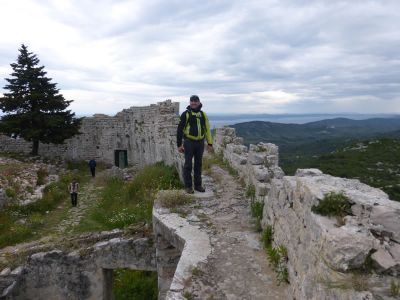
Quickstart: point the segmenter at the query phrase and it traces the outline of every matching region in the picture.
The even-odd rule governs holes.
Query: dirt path
[[[0,264],[4,266],[9,264],[11,262],[21,262],[24,256],[41,251],[45,251],[52,248],[67,237],[73,237],[72,233],[75,226],[77,226],[87,210],[97,204],[98,198],[98,190],[102,187],[95,187],[95,180],[91,180],[86,184],[84,185],[78,195],[78,203],[77,207],[72,207],[70,199],[65,200],[57,209],[61,211],[68,207],[65,218],[53,228],[45,229],[45,233],[36,240],[5,247],[0,250]]]
[[[85,214],[87,210],[97,204],[99,198],[98,195],[98,191],[102,187],[96,187],[93,179],[86,184],[78,194],[78,200],[77,207],[70,207],[68,211],[67,216],[63,221],[59,223],[55,231],[60,234],[69,234],[73,232],[75,226],[79,224],[82,218]],[[71,205],[71,202],[69,200],[68,205]]]
[[[255,232],[251,220],[249,201],[244,197],[243,189],[233,177],[226,171],[214,165],[211,172],[215,182],[204,182],[208,189],[214,189],[216,196],[202,202],[201,207],[195,213],[199,216],[207,217],[209,221],[208,231],[211,236],[212,253],[206,265],[201,266],[198,271],[195,271],[189,291],[194,299],[236,299],[240,300],[277,299],[285,299],[285,285],[278,286],[275,274],[269,266],[267,257],[260,242],[260,235]]]

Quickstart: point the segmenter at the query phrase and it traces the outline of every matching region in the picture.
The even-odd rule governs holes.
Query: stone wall
[[[285,176],[278,164],[278,147],[272,144],[261,143],[247,147],[241,144],[242,140],[236,136],[233,128],[221,128],[216,130],[215,143],[216,151],[222,151],[223,157],[237,170],[248,186],[253,185],[256,191],[255,200],[264,202],[262,226],[271,225],[274,231],[274,246],[283,245],[287,248],[290,286],[288,298],[303,299],[393,299],[390,295],[391,282],[399,283],[400,265],[400,203],[389,200],[385,193],[354,180],[332,177],[314,169],[298,170],[295,176]],[[339,221],[335,218],[324,217],[311,212],[311,206],[318,204],[328,192],[342,192],[350,199],[352,214]]]
[[[71,252],[66,252],[59,250],[55,250],[48,252],[41,252],[31,255],[24,267],[19,267],[13,271],[3,271],[0,275],[0,285],[4,289],[0,299],[63,299],[67,300],[80,299],[99,299],[112,300],[112,293],[113,269],[124,268],[137,270],[156,271],[155,248],[152,238],[115,238],[110,240],[100,242],[91,247],[84,248]]]
[[[46,157],[58,156],[68,160],[88,160],[92,158],[109,163],[114,165],[114,150],[127,150],[128,165],[140,167],[159,161],[182,168],[176,149],[176,130],[179,119],[179,104],[166,99],[166,101],[148,106],[125,109],[114,116],[96,115],[83,119],[79,135],[67,140],[62,145],[44,144],[39,144],[39,154]],[[22,139],[15,139],[0,135],[0,151],[30,153],[32,144]]]

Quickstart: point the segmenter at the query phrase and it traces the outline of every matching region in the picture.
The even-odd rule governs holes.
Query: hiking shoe
[[[194,192],[192,188],[185,188],[186,193],[191,194],[195,193]]]
[[[205,188],[201,186],[197,187],[195,187],[195,190],[199,192],[203,192],[201,193],[205,192]]]

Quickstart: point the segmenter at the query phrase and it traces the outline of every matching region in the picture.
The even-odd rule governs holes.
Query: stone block
[[[358,268],[362,266],[371,250],[376,246],[376,240],[368,231],[361,232],[359,227],[350,226],[346,225],[338,228],[332,228],[328,230],[325,235],[326,241],[323,247],[323,252],[326,260],[333,269],[337,271],[344,272],[349,271],[347,270]]]
[[[267,195],[268,190],[269,186],[269,185],[260,182],[255,184],[256,194],[258,196],[263,196]]]
[[[248,156],[248,160],[250,164],[255,165],[263,165],[265,161],[265,153],[261,152],[250,151]]]
[[[266,155],[265,160],[265,165],[268,167],[278,166],[278,161],[279,163],[278,156],[276,155]]]
[[[396,267],[400,267],[399,263],[396,263],[396,262],[387,250],[381,248],[377,250],[379,251],[374,252],[371,256],[371,258],[377,271],[382,273],[385,272],[389,272]]]
[[[261,182],[269,181],[271,177],[271,175],[267,168],[266,168],[261,165],[256,165],[252,166],[255,179]]]
[[[388,206],[381,205],[377,205],[372,207],[370,219],[371,223],[375,225],[382,225],[383,229],[392,235],[392,239],[399,243],[400,243],[400,211]]]
[[[319,176],[323,175],[323,172],[318,169],[315,169],[312,168],[308,169],[297,169],[295,176],[299,177],[314,176]]]

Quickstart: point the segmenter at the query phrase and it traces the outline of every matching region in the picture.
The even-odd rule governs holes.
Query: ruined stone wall
[[[179,119],[179,104],[166,99],[166,101],[148,106],[125,109],[114,116],[96,115],[83,119],[79,135],[67,140],[62,145],[44,144],[39,144],[39,154],[46,157],[60,157],[70,160],[88,160],[92,158],[109,163],[114,165],[114,150],[126,150],[128,155],[128,164],[141,167],[159,161],[163,161],[170,165],[181,166],[180,160],[176,150],[176,129]],[[32,144],[22,139],[14,139],[4,136],[0,136],[0,151],[30,153]]]
[[[274,246],[283,245],[287,248],[290,286],[288,298],[303,299],[394,299],[390,294],[391,281],[398,282],[400,271],[400,203],[389,200],[385,193],[354,180],[333,177],[314,169],[298,170],[295,176],[285,176],[278,166],[278,149],[276,145],[264,143],[247,147],[242,145],[233,128],[221,128],[216,130],[215,147],[217,151],[222,151],[224,157],[237,170],[248,186],[252,183],[256,190],[256,200],[264,202],[262,226],[271,225],[274,231]],[[344,224],[339,220],[314,214],[311,210],[312,206],[317,204],[328,192],[342,192],[350,199],[352,215],[344,217]]]
[[[25,265],[16,269],[8,274],[0,274],[0,283],[8,286],[2,293],[0,299],[55,299],[66,300],[91,299],[95,300],[99,299],[112,300],[113,269],[125,268],[137,270],[156,271],[156,263],[154,242],[152,238],[115,238],[107,241],[100,242],[91,247],[84,248],[77,251],[69,252],[58,250],[33,254]]]

